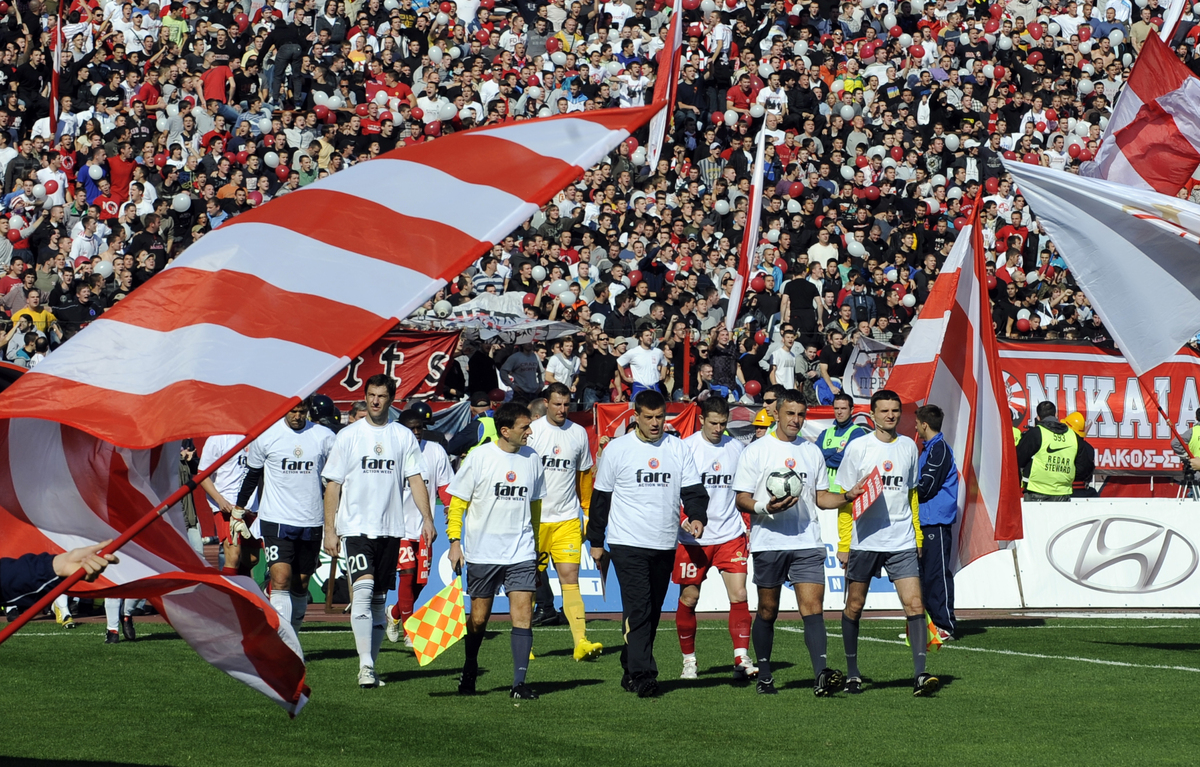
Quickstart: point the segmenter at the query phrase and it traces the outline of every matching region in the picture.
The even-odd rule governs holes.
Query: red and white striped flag
[[[755,164],[750,190],[746,224],[740,249],[739,268],[729,300],[725,321],[727,329],[733,331],[740,313],[746,287],[750,280],[750,273],[759,239],[759,228],[761,217],[764,168],[765,127],[758,135]]]
[[[235,218],[194,245],[167,268],[57,350],[0,395],[0,417],[42,417],[71,425],[117,445],[148,449],[179,438],[217,434],[257,434],[345,366],[356,355],[514,229],[554,195],[650,119],[657,105],[520,122],[461,133],[405,148],[331,176]]]
[[[1133,68],[1129,79],[1117,100],[1094,161],[1082,163],[1080,174],[1173,196],[1183,187],[1200,165],[1200,81],[1156,35],[1149,35]]]
[[[0,423],[0,557],[16,557],[31,551],[60,552],[114,538],[179,486],[178,443],[151,450],[118,449],[81,431],[44,420],[11,418]],[[70,592],[82,596],[148,598],[185,641],[209,663],[263,693],[294,717],[307,702],[304,659],[294,631],[279,616],[250,577],[224,577],[201,558],[188,542],[179,506],[120,550],[120,563],[110,566],[95,583],[78,583]]]
[[[678,66],[682,44],[682,19],[683,15],[682,0],[674,0],[666,47],[660,52],[655,87],[652,101],[656,103],[665,101],[665,105],[655,114],[650,123],[647,145],[647,163],[653,175],[664,146],[666,133],[675,105],[679,75]]]
[[[960,233],[901,352],[888,380],[888,388],[897,392],[905,404],[935,404],[944,410],[943,434],[954,453],[959,473],[959,516],[955,526],[955,570],[999,548],[997,542],[1022,538],[1020,482],[1007,400],[1001,377],[986,285],[980,277],[986,272],[977,205],[970,224]]]

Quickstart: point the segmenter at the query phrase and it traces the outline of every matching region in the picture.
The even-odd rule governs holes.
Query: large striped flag
[[[1031,208],[1055,244],[1078,283],[1139,378],[1176,354],[1200,329],[1200,206],[1182,199],[1103,180],[1084,178],[1066,173],[1014,162],[1005,164]]]
[[[664,106],[655,114],[650,123],[647,145],[647,163],[653,176],[656,171],[656,167],[664,146],[666,132],[675,107],[679,75],[678,65],[682,43],[682,25],[683,15],[682,0],[674,0],[666,45],[660,53],[658,58],[657,77],[652,102],[665,102]]]
[[[750,275],[759,238],[759,228],[761,217],[764,176],[764,149],[766,138],[765,127],[758,135],[754,172],[752,176],[746,224],[740,249],[738,273],[735,278],[734,286],[730,295],[725,319],[727,329],[733,330],[740,312],[746,288],[750,280]]]
[[[1094,161],[1083,163],[1080,170],[1083,175],[1112,181],[1173,196],[1183,187],[1200,165],[1200,81],[1156,35],[1149,35],[1126,83],[1117,100]]]
[[[997,542],[1022,538],[1019,474],[1005,391],[1001,377],[986,285],[982,279],[985,255],[976,206],[969,225],[960,233],[900,354],[888,380],[888,388],[895,390],[905,403],[938,405],[944,411],[943,434],[953,451],[960,476],[959,501],[960,514],[955,525],[955,549],[952,557],[956,570],[999,548]]]
[[[23,437],[0,463],[38,502],[19,491],[0,499],[5,513],[28,526],[21,545],[53,552],[122,535],[107,550],[118,549],[137,534],[150,564],[112,572],[123,596],[154,596],[181,633],[189,632],[203,658],[281,701],[293,714],[303,703],[303,662],[286,641],[289,635],[247,582],[224,578],[183,552],[164,524],[151,525],[157,514],[189,491],[185,486],[162,498],[126,467],[176,439],[224,434],[258,435],[442,286],[650,119],[658,104],[634,109],[605,110],[484,128],[401,149],[331,176],[239,216],[203,238],[163,271],[42,361],[0,395],[0,432],[11,436],[17,428],[49,430],[39,458],[61,466],[56,472],[12,465],[30,446]],[[0,632],[0,643],[28,619],[29,612]],[[164,446],[161,453],[173,464],[177,453]],[[265,681],[288,670],[282,683]]]

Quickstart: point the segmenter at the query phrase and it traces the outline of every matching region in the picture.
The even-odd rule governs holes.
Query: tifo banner
[[[899,347],[870,339],[860,337],[852,348],[842,383],[844,392],[852,396],[856,403],[868,404],[873,393],[885,387],[900,350]]]
[[[1089,345],[999,343],[999,356],[1010,410],[1023,429],[1036,421],[1036,405],[1044,400],[1055,402],[1060,418],[1076,410],[1084,415],[1088,425],[1086,437],[1096,450],[1096,468],[1099,473],[1178,474],[1183,466],[1170,446],[1172,431],[1184,431],[1193,424],[1200,401],[1196,384],[1200,373],[1200,356],[1187,347],[1150,373],[1157,401],[1171,421],[1161,419],[1125,359],[1118,352],[1108,352]]]
[[[1017,557],[1026,608],[1193,608],[1200,600],[1200,575],[1195,574],[1200,561],[1200,519],[1195,501],[1091,500],[1066,504],[1027,504],[1024,508],[1024,539],[1017,543]]]
[[[434,392],[455,349],[459,333],[455,331],[443,332],[419,331],[388,333],[370,346],[346,368],[319,388],[318,393],[326,395],[336,402],[345,403],[363,399],[365,394],[365,381],[375,374],[384,373],[397,381],[397,399],[429,397]]]
[[[572,323],[550,320],[539,320],[527,318],[525,300],[530,294],[515,291],[501,294],[484,293],[451,309],[432,324],[462,330],[468,339],[496,340],[508,344],[518,344],[540,342],[578,333],[580,328]]]

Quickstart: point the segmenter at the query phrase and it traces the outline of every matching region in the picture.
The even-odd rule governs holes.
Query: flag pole
[[[1188,457],[1193,458],[1197,457],[1192,452],[1187,442],[1182,439],[1182,435],[1177,432],[1172,425],[1170,418],[1159,402],[1156,393],[1149,387],[1148,387],[1143,379],[1143,375],[1138,375],[1136,379],[1139,385],[1159,416],[1167,425],[1171,432],[1173,439],[1178,439]]]

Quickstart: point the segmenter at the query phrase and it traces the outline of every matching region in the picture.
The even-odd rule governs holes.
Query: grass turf
[[[385,644],[378,667],[386,688],[363,691],[356,686],[357,656],[346,624],[314,625],[302,634],[313,695],[307,707],[294,722],[263,697],[204,663],[165,625],[140,623],[138,642],[104,645],[102,624],[88,623],[70,632],[43,621],[30,625],[0,649],[5,689],[0,701],[0,765],[124,764],[153,765],[573,765],[755,765],[833,762],[860,765],[1194,764],[1200,743],[1196,692],[1200,677],[1199,621],[1166,619],[1126,620],[1086,618],[963,623],[965,639],[929,657],[929,670],[941,678],[945,688],[933,699],[911,698],[911,653],[897,637],[901,620],[863,620],[859,656],[868,684],[862,696],[815,699],[800,623],[780,621],[774,651],[778,696],[757,696],[751,687],[731,686],[731,644],[723,622],[701,621],[698,636],[699,680],[678,680],[680,657],[672,623],[664,619],[656,645],[664,696],[643,701],[619,688],[619,625],[606,620],[589,623],[589,637],[608,646],[596,663],[576,663],[566,628],[537,628],[529,681],[542,698],[516,706],[506,696],[512,675],[507,623],[496,623],[482,649],[478,697],[461,698],[453,693],[463,654],[461,643],[422,670],[401,645]],[[828,622],[830,666],[844,667],[838,621]]]

